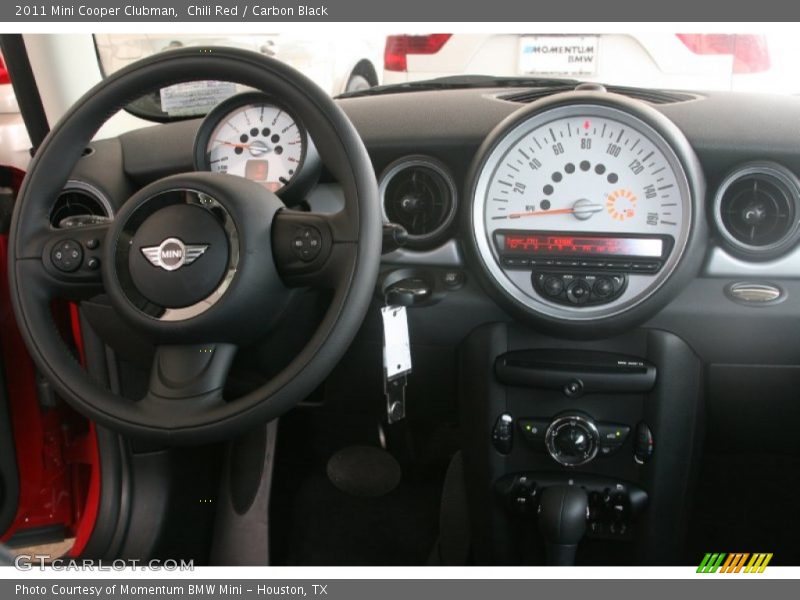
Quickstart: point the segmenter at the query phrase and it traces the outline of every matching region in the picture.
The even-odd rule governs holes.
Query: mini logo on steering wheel
[[[200,244],[186,245],[180,239],[172,237],[166,239],[158,246],[145,247],[141,248],[141,252],[152,265],[168,271],[173,271],[179,269],[185,265],[189,265],[196,261],[208,249],[208,244]]]

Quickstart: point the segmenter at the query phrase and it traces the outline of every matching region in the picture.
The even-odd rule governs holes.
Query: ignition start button
[[[74,240],[64,240],[56,245],[51,252],[51,259],[54,266],[59,270],[63,272],[75,272],[81,265],[83,257],[83,250],[80,244]]]

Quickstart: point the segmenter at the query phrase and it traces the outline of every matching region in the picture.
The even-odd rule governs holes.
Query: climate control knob
[[[548,452],[555,461],[564,466],[572,467],[582,465],[594,459],[598,452],[600,437],[595,423],[587,416],[576,413],[570,413],[559,416],[552,421],[545,435],[545,441]]]

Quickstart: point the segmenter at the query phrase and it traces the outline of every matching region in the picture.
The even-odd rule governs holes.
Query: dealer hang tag
[[[384,347],[383,351],[384,365],[384,374],[387,381],[391,381],[406,375],[412,371],[409,335],[406,308],[401,306],[386,306],[381,309],[384,332]]]
[[[384,368],[384,390],[386,401],[387,420],[390,425],[405,418],[405,393],[407,376],[411,371],[410,345],[406,311],[406,307],[389,305],[381,308],[384,331],[384,346],[383,350]]]

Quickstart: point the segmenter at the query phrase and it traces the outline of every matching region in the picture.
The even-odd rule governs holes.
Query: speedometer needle
[[[509,218],[514,219],[529,217],[538,217],[554,215],[572,214],[577,218],[581,220],[585,220],[589,218],[594,214],[603,210],[603,206],[598,204],[592,203],[584,199],[575,202],[572,207],[552,210],[544,210],[521,212],[513,213],[509,214]]]
[[[575,212],[576,208],[563,208],[565,209],[545,210],[522,212],[513,213],[509,214],[509,218],[514,219],[529,217],[536,217],[566,214],[571,214]]]

